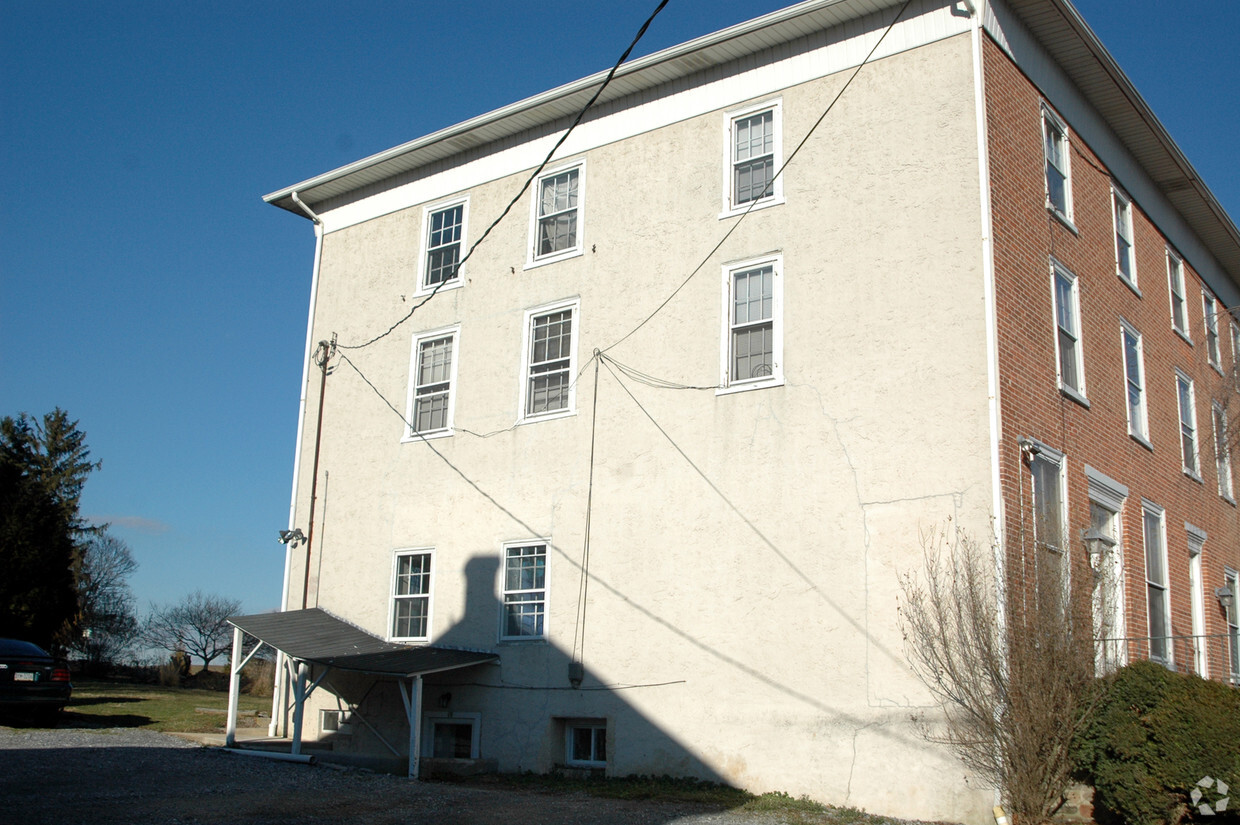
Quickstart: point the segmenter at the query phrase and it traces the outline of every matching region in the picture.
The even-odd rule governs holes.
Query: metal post
[[[305,662],[299,660],[296,664],[297,670],[295,682],[293,686],[294,692],[294,714],[293,719],[294,729],[291,753],[296,755],[301,753],[301,748],[303,724],[304,704],[306,696],[306,685],[308,673],[308,668]]]
[[[226,747],[236,747],[236,723],[239,700],[241,660],[242,654],[243,632],[239,627],[234,627],[231,660],[229,697],[226,730]]]

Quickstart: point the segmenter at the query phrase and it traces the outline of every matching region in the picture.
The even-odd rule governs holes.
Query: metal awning
[[[388,642],[319,608],[231,617],[229,623],[293,659],[342,670],[405,678],[476,665],[500,660],[494,652],[438,647],[431,645],[413,646]]]
[[[300,755],[303,712],[306,698],[332,670],[342,670],[395,679],[400,690],[409,726],[409,777],[419,776],[420,733],[422,713],[422,680],[424,675],[500,661],[494,652],[422,645],[416,646],[388,642],[320,608],[302,610],[232,617],[228,621],[234,628],[226,745],[235,748],[236,717],[240,683],[240,670],[264,644],[280,652],[288,668],[294,694],[292,755]],[[248,634],[260,640],[246,658],[242,659],[243,634]],[[322,667],[321,673],[311,684],[307,684],[313,664]],[[385,745],[397,753],[387,741],[383,739]]]

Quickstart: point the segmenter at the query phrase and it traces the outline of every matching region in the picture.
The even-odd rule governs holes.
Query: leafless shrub
[[[1015,592],[1002,586],[997,576],[995,548],[949,528],[923,537],[924,572],[904,574],[901,620],[908,660],[916,674],[943,705],[945,724],[925,735],[952,748],[966,766],[998,788],[1008,810],[1020,823],[1045,821],[1062,803],[1072,773],[1070,746],[1089,711],[1094,664],[1088,586],[1074,598],[1062,576],[1042,570],[1032,592]]]

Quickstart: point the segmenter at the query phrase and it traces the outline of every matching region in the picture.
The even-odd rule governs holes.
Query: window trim
[[[1207,537],[1206,531],[1188,522],[1185,522],[1189,560],[1189,577],[1190,625],[1191,629],[1194,672],[1205,679],[1209,678],[1208,655],[1204,638],[1205,632],[1204,572],[1202,561],[1202,554]]]
[[[433,633],[434,599],[435,551],[434,547],[412,547],[393,550],[390,584],[388,590],[388,601],[387,640],[397,642],[429,642]],[[430,560],[430,566],[428,591],[424,596],[417,594],[398,595],[396,591],[398,582],[399,560],[403,557],[416,555],[427,556]],[[426,633],[421,636],[395,636],[396,607],[397,599],[426,598]]]
[[[1176,368],[1176,395],[1183,470],[1184,474],[1196,481],[1201,482],[1200,445],[1200,429],[1196,411],[1195,384],[1192,378],[1178,368]],[[1189,456],[1185,449],[1185,427],[1191,428],[1192,463],[1189,462]],[[1186,422],[1182,386],[1187,389],[1189,407],[1187,411],[1190,420]]]
[[[1124,506],[1129,495],[1128,487],[1085,464],[1092,528],[1094,507],[1109,514],[1114,544],[1104,552],[1094,568],[1095,580],[1092,609],[1096,644],[1095,665],[1098,674],[1110,672],[1128,663],[1128,652],[1122,640],[1126,638],[1126,594],[1124,568],[1124,533],[1123,520]],[[1103,628],[1109,628],[1110,635],[1102,634]],[[1114,644],[1101,644],[1108,641]]]
[[[469,195],[426,205],[423,210],[421,237],[421,252],[418,263],[417,283],[414,294],[420,296],[429,294],[436,291],[436,285],[427,285],[426,280],[429,270],[431,223],[433,216],[459,206],[462,208],[461,227],[461,236],[459,240],[459,254],[457,268],[454,277],[438,286],[438,292],[461,288],[464,284],[464,269],[459,260],[465,256],[468,246],[469,206]]]
[[[1113,220],[1115,239],[1116,274],[1137,296],[1141,297],[1138,281],[1135,248],[1135,230],[1132,215],[1133,206],[1131,197],[1112,181]],[[1125,275],[1121,266],[1121,240],[1127,243],[1129,275]],[[1121,229],[1126,230],[1126,238]]]
[[[499,642],[514,642],[521,643],[546,642],[549,638],[550,612],[549,586],[550,582],[550,539],[537,537],[523,540],[505,542],[502,546],[497,585],[497,600],[500,606],[498,636]],[[543,588],[509,591],[506,586],[508,553],[511,548],[542,547],[543,563]],[[508,596],[510,592],[533,592],[542,591],[542,622],[541,633],[536,635],[506,635]]]
[[[580,158],[545,170],[537,177],[532,186],[527,251],[527,259],[522,270],[527,270],[583,255],[585,247],[584,241],[586,193],[586,158]],[[543,255],[538,255],[540,207],[542,183],[547,179],[573,170],[577,171],[576,235],[574,246]]]
[[[1153,449],[1149,439],[1148,408],[1148,384],[1144,367],[1143,336],[1136,328],[1121,317],[1121,357],[1124,373],[1125,395],[1125,404],[1128,422],[1128,434],[1139,443],[1149,449]],[[1127,337],[1134,337],[1136,346],[1137,369],[1139,384],[1136,388],[1139,392],[1139,421],[1134,423],[1132,407],[1127,396],[1132,383],[1129,373]]]
[[[429,331],[415,333],[412,337],[410,363],[404,431],[401,439],[402,443],[420,441],[453,436],[455,432],[454,425],[455,404],[457,393],[461,326],[458,324]],[[417,398],[417,382],[419,362],[420,346],[423,342],[444,337],[452,337],[452,358],[448,387],[448,402],[445,420],[445,427],[424,432],[420,432],[415,429],[415,405]]]
[[[1066,453],[1030,437],[1027,441],[1038,448],[1029,463],[1031,495],[1031,524],[1033,532],[1035,555],[1035,566],[1041,563],[1043,552],[1054,555],[1058,560],[1061,591],[1059,595],[1062,605],[1067,606],[1071,590],[1071,542],[1069,538],[1069,497]],[[1044,462],[1052,468],[1057,484],[1057,491],[1058,543],[1054,543],[1039,535],[1039,520],[1038,513],[1041,494],[1037,485],[1037,474],[1034,467],[1037,462]]]
[[[1233,368],[1233,380],[1236,390],[1240,392],[1240,323],[1233,319],[1230,322],[1232,352]]]
[[[469,724],[471,728],[471,755],[468,759],[480,759],[480,742],[481,712],[434,711],[423,711],[423,731],[421,751],[421,757],[427,759],[448,757],[434,757],[434,728],[436,724]]]
[[[1218,322],[1219,301],[1208,289],[1202,288],[1203,324],[1207,362],[1222,376],[1221,343]]]
[[[1041,106],[1044,164],[1045,207],[1074,233],[1078,231],[1073,221],[1073,208],[1071,162],[1071,143],[1070,132],[1064,120],[1045,102]],[[1064,197],[1064,205],[1062,210],[1052,202],[1049,172],[1051,166],[1063,177]],[[1051,137],[1048,124],[1060,135],[1056,143],[1061,145],[1063,169],[1053,162],[1046,149]]]
[[[605,768],[609,765],[610,737],[608,733],[608,720],[601,718],[575,718],[564,720],[564,760],[566,765],[571,767],[594,768]],[[574,749],[573,734],[576,729],[589,729],[593,732],[602,731],[604,737],[603,760],[582,760],[573,758]],[[592,734],[591,745],[592,752],[596,749],[597,741],[597,736]]]
[[[577,383],[576,379],[578,358],[577,353],[580,336],[580,297],[575,297],[525,310],[524,325],[517,424],[568,417],[576,415],[575,395]],[[567,372],[569,377],[568,400],[565,408],[546,412],[526,414],[532,365],[531,360],[533,349],[533,325],[536,318],[564,311],[571,310],[572,318]]]
[[[1212,401],[1211,406],[1211,412],[1219,496],[1230,503],[1235,504],[1234,489],[1235,480],[1233,467],[1227,441],[1228,422],[1226,409],[1218,401]]]
[[[783,165],[782,118],[782,97],[776,97],[730,110],[724,113],[723,136],[722,206],[718,219],[723,219],[785,203],[782,169]],[[734,183],[734,170],[736,163],[734,155],[734,130],[737,122],[768,110],[772,112],[773,147],[772,152],[772,174],[775,175],[770,192],[766,197],[737,204]]]
[[[720,383],[715,395],[720,395],[784,385],[783,362],[784,333],[783,308],[783,252],[774,252],[763,256],[727,263],[721,266],[722,285],[721,310]],[[739,380],[731,380],[732,361],[733,305],[734,276],[742,272],[764,268],[769,265],[772,269],[772,309],[770,318],[772,330],[772,370],[769,376]]]
[[[1089,406],[1084,367],[1083,342],[1079,288],[1079,278],[1060,262],[1052,257],[1050,264],[1052,302],[1055,330],[1056,371],[1058,387],[1064,395],[1085,406]],[[1076,327],[1075,333],[1063,329],[1060,322],[1058,279],[1061,277],[1070,282],[1071,294],[1071,319]],[[1071,337],[1075,344],[1073,352],[1079,387],[1075,387],[1065,382],[1063,373],[1064,357],[1061,345],[1061,336]]]
[[[1240,685],[1240,572],[1229,566],[1224,566],[1224,585],[1230,587],[1232,593],[1237,595],[1231,607],[1225,611],[1224,622],[1229,643],[1227,669],[1232,685]]]
[[[1147,629],[1149,644],[1148,654],[1150,659],[1169,668],[1174,668],[1174,646],[1171,639],[1171,612],[1166,522],[1166,513],[1163,507],[1143,498],[1142,503],[1142,523],[1143,571],[1145,583]],[[1162,582],[1155,582],[1150,578],[1148,525],[1147,516],[1156,517],[1159,527],[1159,546],[1154,550],[1161,555],[1162,571]],[[1151,587],[1160,591],[1163,608],[1164,625],[1162,636],[1155,636],[1150,608],[1150,593]],[[1153,651],[1153,641],[1156,637],[1162,639],[1165,646],[1165,657],[1155,658]]]
[[[1183,259],[1168,247],[1166,253],[1171,319],[1173,330],[1188,343],[1192,344],[1187,311],[1187,296],[1185,283]],[[1177,321],[1176,303],[1178,297],[1182,318]]]

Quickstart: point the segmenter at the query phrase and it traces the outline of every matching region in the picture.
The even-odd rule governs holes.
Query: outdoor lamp
[[[1104,554],[1116,545],[1116,541],[1114,537],[1100,530],[1096,527],[1092,527],[1082,533],[1082,537],[1091,567],[1098,572],[1100,562]]]
[[[1229,585],[1214,589],[1215,595],[1224,610],[1230,611],[1235,602],[1235,594]]]
[[[280,530],[278,540],[279,544],[292,544],[294,547],[307,539],[299,527],[292,530]]]

